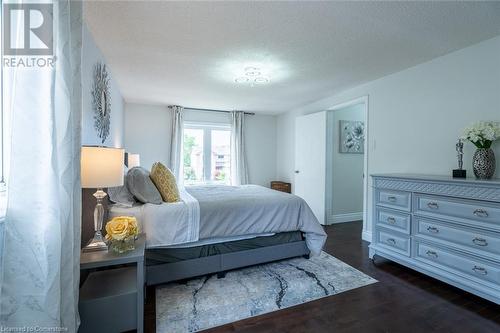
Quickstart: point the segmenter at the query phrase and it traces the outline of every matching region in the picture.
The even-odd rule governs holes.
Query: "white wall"
[[[357,220],[362,213],[363,209],[363,180],[364,154],[340,153],[340,120],[364,121],[365,117],[364,104],[359,104],[336,110],[330,111],[328,119],[328,125],[332,133],[332,140],[326,144],[328,151],[327,155],[331,154],[331,168],[326,170],[330,173],[331,181],[329,184],[329,191],[331,191],[331,202],[326,206],[331,208],[329,215],[332,222],[345,221],[344,218],[352,220],[352,215]]]
[[[110,131],[109,135],[103,144],[94,127],[94,113],[92,105],[92,98],[91,94],[93,82],[93,77],[94,67],[97,62],[106,62],[103,55],[95,43],[93,38],[85,23],[83,27],[82,72],[82,114],[82,145],[101,145],[113,147],[123,147],[124,125],[124,102],[117,83],[113,78],[112,70],[108,65],[106,66],[111,78],[110,83],[111,108]]]
[[[457,166],[455,144],[464,127],[477,120],[491,120],[500,121],[500,36],[452,53],[425,63],[356,87],[278,116],[277,127],[277,176],[284,180],[293,181],[294,159],[294,138],[293,123],[296,116],[327,109],[333,106],[363,96],[369,95],[368,162],[368,174],[393,172],[448,175]],[[468,175],[472,175],[471,160],[474,149],[472,144],[468,143],[465,148],[465,157],[464,164],[467,169]],[[371,237],[371,220],[365,223],[364,238]],[[495,147],[495,152],[500,162],[500,142]],[[497,163],[497,177],[500,176],[500,163]],[[371,188],[368,203],[371,210]]]
[[[171,114],[166,106],[144,105],[125,103],[125,124],[124,147],[128,153],[140,153],[141,165],[149,170],[154,162],[158,161],[166,165],[170,164],[169,163],[171,134],[172,119]]]
[[[141,165],[149,169],[156,160],[168,165],[170,149],[172,119],[167,106],[159,106],[125,103],[125,147],[128,152],[141,154]],[[250,183],[266,186],[276,177],[276,116],[256,115],[254,116],[246,116],[245,123],[245,141]],[[215,123],[230,123],[229,114],[198,111],[185,111],[184,121],[197,121]]]

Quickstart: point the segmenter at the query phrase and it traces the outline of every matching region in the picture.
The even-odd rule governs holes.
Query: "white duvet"
[[[176,203],[164,203],[160,205],[146,204],[129,208],[114,206],[110,209],[111,217],[121,215],[131,215],[137,218],[141,228],[147,235],[147,248],[188,245],[195,242],[197,246],[205,240],[229,240],[246,238],[276,233],[300,230],[304,233],[307,245],[313,255],[319,254],[326,240],[326,234],[309,207],[303,199],[294,195],[276,191],[256,185],[232,186],[191,186],[181,190],[181,201]]]

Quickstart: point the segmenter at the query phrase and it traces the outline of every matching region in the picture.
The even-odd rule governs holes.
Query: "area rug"
[[[250,267],[228,272],[225,278],[218,279],[216,274],[190,280],[186,283],[172,283],[156,288],[156,332],[194,332],[289,307],[371,284],[378,281],[328,254],[323,252],[320,256],[309,259],[297,258]]]

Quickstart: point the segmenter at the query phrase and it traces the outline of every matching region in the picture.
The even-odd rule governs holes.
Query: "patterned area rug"
[[[156,326],[157,332],[194,332],[289,307],[371,284],[378,281],[324,252],[320,256],[311,259],[297,258],[256,266],[228,272],[225,278],[219,279],[214,275],[193,279],[185,283],[171,283],[156,289]]]

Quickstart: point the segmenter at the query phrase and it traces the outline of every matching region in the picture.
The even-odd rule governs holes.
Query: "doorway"
[[[326,180],[326,214],[327,224],[339,223],[363,220],[367,222],[367,202],[368,184],[366,175],[368,167],[368,98],[367,96],[331,107],[327,113],[327,129]]]

